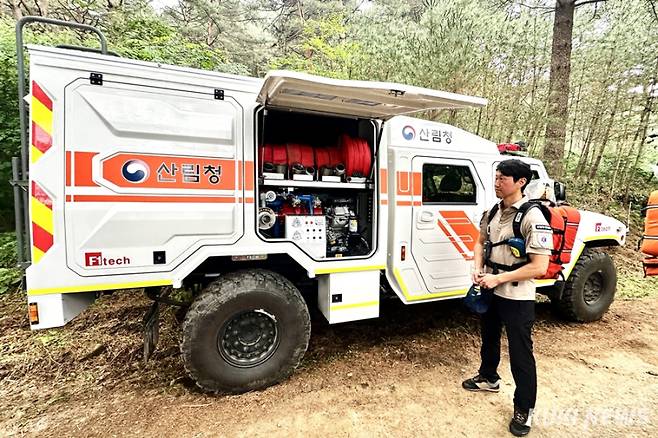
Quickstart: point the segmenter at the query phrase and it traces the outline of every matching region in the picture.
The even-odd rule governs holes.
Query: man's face
[[[507,176],[503,175],[498,171],[496,171],[495,188],[495,192],[497,197],[502,199],[515,193],[518,189],[519,192],[527,180],[524,177],[515,182],[512,176]]]

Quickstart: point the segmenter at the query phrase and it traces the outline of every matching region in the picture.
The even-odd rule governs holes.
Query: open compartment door
[[[365,118],[386,120],[392,117],[432,109],[458,109],[472,107],[481,107],[487,104],[487,99],[395,83],[333,79],[290,71],[271,71],[266,77],[257,99],[261,103],[267,107],[290,108]]]

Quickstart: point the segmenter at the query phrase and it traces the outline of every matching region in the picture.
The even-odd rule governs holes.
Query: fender
[[[579,210],[581,214],[581,219],[572,254],[572,258],[570,263],[566,265],[563,272],[565,279],[568,279],[575,265],[586,247],[595,247],[618,246],[624,245],[626,239],[627,227],[621,222],[613,218],[597,213],[584,210]],[[556,280],[537,280],[535,284],[539,287],[552,286]]]

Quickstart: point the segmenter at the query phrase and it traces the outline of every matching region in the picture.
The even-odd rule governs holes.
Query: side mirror
[[[554,184],[554,189],[556,200],[557,201],[566,201],[566,186],[565,184],[561,182],[555,181]]]

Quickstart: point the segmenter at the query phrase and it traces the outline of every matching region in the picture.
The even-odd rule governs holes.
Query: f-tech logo
[[[131,263],[129,258],[124,256],[123,257],[111,258],[103,257],[102,252],[89,252],[85,254],[85,266],[90,267],[114,266],[121,265],[127,265]]]
[[[150,171],[149,167],[144,161],[136,159],[132,159],[125,162],[121,169],[122,176],[128,181],[134,183],[139,183],[147,179],[149,175]]]
[[[415,130],[412,126],[408,125],[407,125],[402,128],[402,133],[403,137],[407,140],[412,140],[415,138],[416,134]]]

